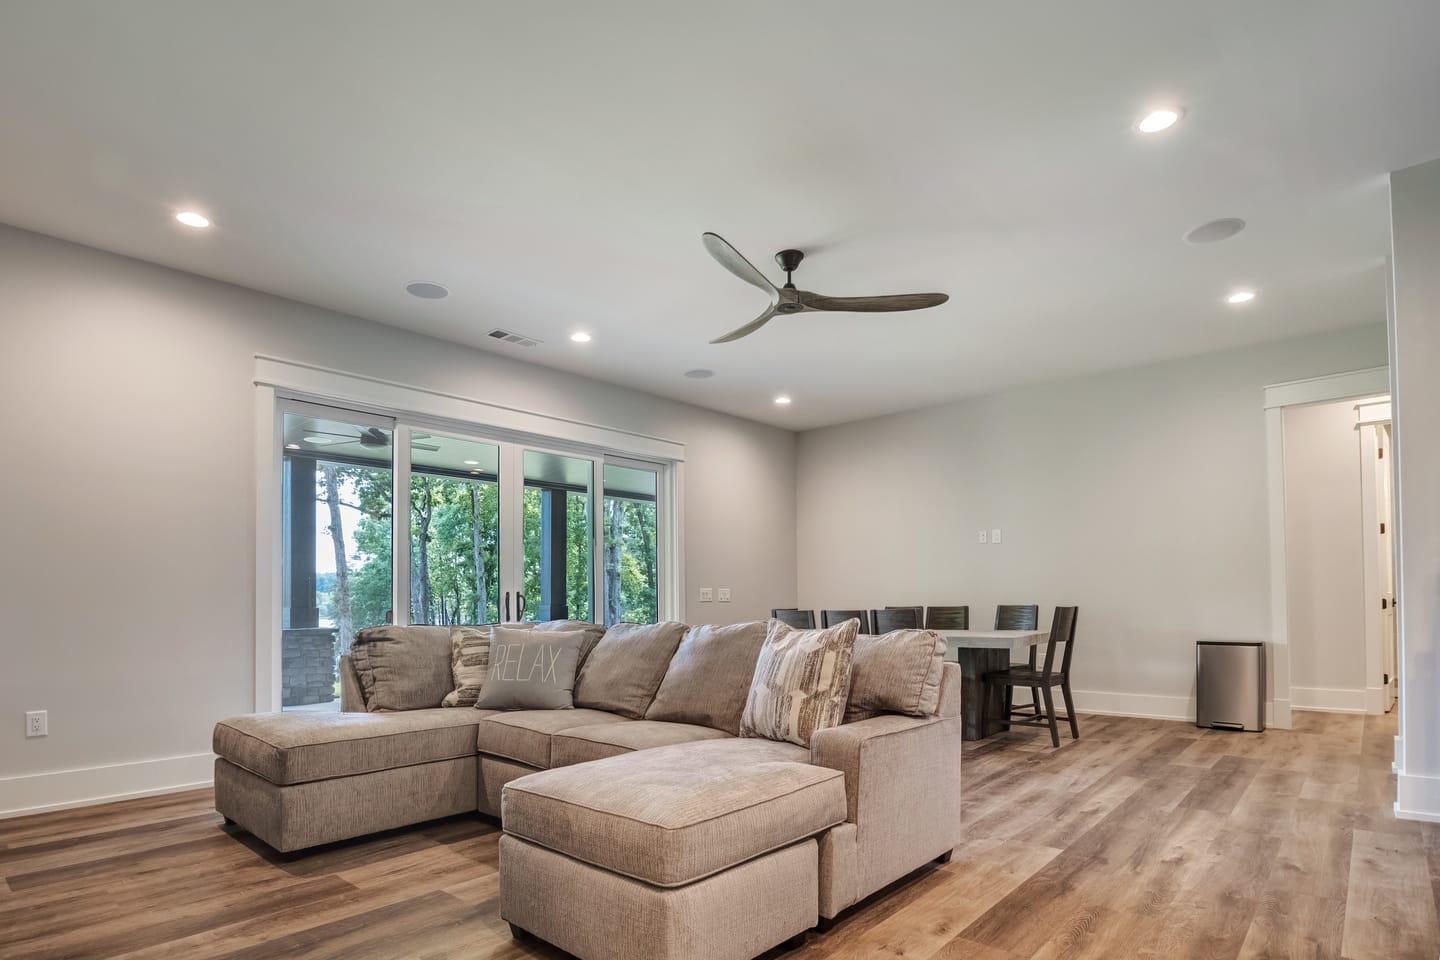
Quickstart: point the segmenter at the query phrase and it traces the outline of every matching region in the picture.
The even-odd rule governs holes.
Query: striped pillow
[[[486,626],[451,627],[451,642],[452,650],[451,663],[454,688],[442,701],[442,707],[473,707],[478,699],[482,686],[489,673],[491,638],[490,628]]]
[[[854,618],[832,628],[802,631],[773,619],[758,660],[741,723],[740,736],[792,742],[808,748],[813,732],[842,723],[850,689],[853,651],[860,624]]]

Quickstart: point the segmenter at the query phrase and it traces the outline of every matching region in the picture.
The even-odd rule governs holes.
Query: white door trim
[[[1283,411],[1285,407],[1373,397],[1390,392],[1389,367],[1383,366],[1269,385],[1263,388],[1263,407],[1266,419],[1267,451],[1267,490],[1269,521],[1271,635],[1267,648],[1270,653],[1269,672],[1275,727],[1291,728],[1291,671],[1288,623],[1288,586],[1284,483]]]

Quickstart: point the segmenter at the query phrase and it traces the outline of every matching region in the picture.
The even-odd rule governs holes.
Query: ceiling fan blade
[[[948,301],[948,295],[941,293],[908,294],[868,297],[826,297],[806,291],[799,291],[798,298],[807,310],[821,311],[864,312],[890,312],[922,309],[940,305]]]
[[[702,235],[702,241],[713,258],[737,277],[763,290],[772,296],[772,300],[778,296],[777,288],[765,276],[726,241],[717,234],[707,232]]]
[[[753,321],[717,339],[710,341],[711,345],[735,341],[757,331],[772,319],[777,313],[773,305]]]

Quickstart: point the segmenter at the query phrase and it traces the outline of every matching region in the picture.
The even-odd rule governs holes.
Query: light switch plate
[[[980,530],[978,536],[978,540],[979,544],[986,544],[988,541],[988,535],[986,530]]]
[[[995,528],[990,531],[990,540],[992,544],[1001,544],[1001,528]]]
[[[699,598],[700,602],[713,602],[713,590],[709,587],[701,587],[699,590]]]
[[[719,602],[731,602],[731,589],[722,587],[717,589],[717,598]]]

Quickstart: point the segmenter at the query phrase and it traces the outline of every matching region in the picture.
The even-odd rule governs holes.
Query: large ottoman
[[[505,784],[502,794],[503,835],[500,841],[500,912],[519,936],[534,935],[585,960],[747,960],[815,926],[818,920],[818,836],[847,818],[843,773],[808,764],[808,751],[795,745],[755,739],[724,739],[657,748],[533,774]]]

